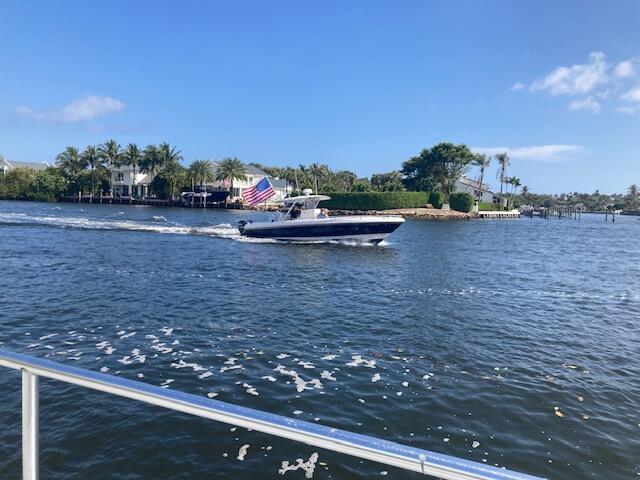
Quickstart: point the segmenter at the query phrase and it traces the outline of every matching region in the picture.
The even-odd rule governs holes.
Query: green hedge
[[[481,211],[494,211],[501,210],[499,206],[493,203],[489,202],[480,202],[478,210]]]
[[[425,206],[428,198],[426,192],[353,192],[349,193],[327,193],[332,199],[319,205],[332,209],[359,210],[380,210],[404,208],[417,208]]]
[[[434,208],[438,209],[442,208],[443,205],[445,200],[445,196],[444,193],[440,192],[431,192],[429,195],[428,199],[428,203],[430,203]]]
[[[467,213],[471,211],[474,201],[473,197],[469,193],[459,192],[457,193],[453,193],[450,195],[449,202],[451,209],[454,210]]]

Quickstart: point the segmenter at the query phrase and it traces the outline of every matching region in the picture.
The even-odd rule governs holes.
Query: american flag
[[[250,205],[254,205],[266,200],[277,194],[267,177],[265,177],[253,186],[243,191],[242,195],[245,201]]]

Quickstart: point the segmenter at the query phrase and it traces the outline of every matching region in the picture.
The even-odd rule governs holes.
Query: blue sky
[[[624,191],[630,183],[640,183],[640,2],[550,1],[479,1],[165,2],[34,2],[5,0],[0,5],[3,29],[0,50],[0,154],[13,160],[50,161],[69,144],[81,147],[114,137],[121,143],[135,142],[142,146],[166,140],[182,149],[186,164],[194,159],[232,156],[269,165],[293,165],[319,162],[365,175],[399,168],[402,161],[439,141],[462,142],[491,153],[506,149],[513,155],[511,172],[532,190],[541,192],[594,191]]]

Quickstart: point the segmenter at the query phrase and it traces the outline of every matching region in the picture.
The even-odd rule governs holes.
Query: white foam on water
[[[230,366],[224,366],[220,368],[219,372],[222,373],[231,370],[244,368],[243,367],[242,365],[232,365]]]
[[[288,471],[294,471],[300,469],[305,470],[305,478],[309,479],[313,478],[313,474],[316,467],[316,463],[318,459],[318,453],[314,452],[309,458],[306,462],[301,459],[296,459],[296,465],[290,465],[288,461],[282,461],[281,467],[278,471],[279,474],[284,475]]]
[[[347,366],[350,366],[357,367],[361,365],[368,368],[375,368],[376,364],[376,360],[371,360],[363,359],[361,355],[354,355],[353,354],[352,359],[354,361],[346,363]]]
[[[239,450],[237,458],[239,461],[243,461],[247,453],[250,446],[249,444],[244,444],[246,445],[241,446]]]
[[[324,379],[332,381],[336,381],[336,379],[332,374],[332,373],[326,370],[325,369],[322,373],[321,371],[321,378]]]
[[[318,389],[322,389],[323,386],[319,379],[313,379],[306,381],[302,378],[299,375],[296,371],[292,370],[287,370],[283,365],[279,365],[274,368],[274,370],[283,375],[291,377],[294,381],[296,388],[299,393],[305,390]]]
[[[227,223],[209,226],[196,227],[185,225],[175,224],[162,220],[162,215],[147,222],[130,220],[100,219],[94,219],[86,217],[74,217],[44,216],[8,213],[0,213],[0,224],[41,225],[63,228],[70,228],[96,230],[118,230],[168,234],[191,235],[204,235],[221,238],[228,238],[244,242],[263,243],[273,243],[272,239],[257,239],[242,236],[237,228]]]
[[[181,359],[180,359],[178,363],[171,363],[171,366],[177,369],[186,368],[192,368],[194,372],[200,371],[204,371],[208,370],[204,367],[196,363],[188,363]]]

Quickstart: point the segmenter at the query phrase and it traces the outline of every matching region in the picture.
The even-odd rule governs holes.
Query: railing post
[[[38,480],[39,476],[39,466],[38,462],[39,452],[39,405],[38,376],[22,368],[22,458],[23,480]]]

